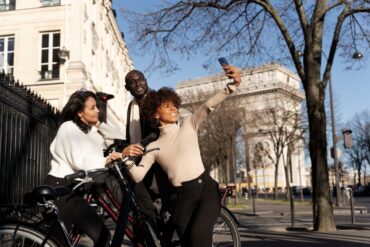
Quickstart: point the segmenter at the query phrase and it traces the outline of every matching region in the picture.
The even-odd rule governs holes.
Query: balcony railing
[[[42,0],[41,3],[42,1],[42,6],[51,6],[60,5],[60,0]]]
[[[59,70],[49,70],[47,71],[39,71],[40,76],[40,80],[52,80],[59,79]]]

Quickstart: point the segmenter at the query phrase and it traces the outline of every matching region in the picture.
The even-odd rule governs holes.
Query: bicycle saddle
[[[70,193],[70,189],[66,187],[54,187],[56,188],[46,185],[40,185],[42,186],[35,187],[31,193],[26,193],[24,200],[25,203],[36,203],[34,202],[44,203],[47,201],[54,201],[60,196],[66,195],[66,194]]]

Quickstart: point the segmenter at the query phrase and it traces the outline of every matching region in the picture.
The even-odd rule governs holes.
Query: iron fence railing
[[[56,133],[58,125],[58,112],[49,104],[39,96],[30,90],[16,82],[11,76],[0,73],[0,203],[21,203],[24,193],[30,190],[36,185],[41,183],[50,169],[50,163],[51,157],[49,147]]]

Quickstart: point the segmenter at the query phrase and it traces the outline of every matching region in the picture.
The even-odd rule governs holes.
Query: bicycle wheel
[[[221,208],[220,215],[218,218],[214,227],[213,234],[213,246],[218,247],[223,246],[221,247],[226,247],[230,246],[235,247],[240,247],[241,245],[240,236],[238,231],[237,226],[231,215],[223,208]]]
[[[40,246],[51,247],[58,247],[58,245],[54,243],[51,239],[46,239],[46,235],[38,230],[26,225],[20,224],[14,224],[11,223],[7,224],[0,225],[0,247],[36,247]]]

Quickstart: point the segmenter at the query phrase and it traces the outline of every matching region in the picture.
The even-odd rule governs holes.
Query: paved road
[[[348,246],[355,247],[370,246],[370,214],[366,210],[362,211],[358,210],[355,211],[355,218],[356,224],[352,224],[352,220],[349,208],[335,208],[334,211],[335,220],[338,231],[330,233],[320,233],[312,231],[312,207],[309,202],[302,204],[298,202],[295,206],[296,211],[295,215],[294,228],[292,231],[292,226],[289,203],[269,201],[260,199],[256,201],[256,215],[253,215],[252,201],[238,201],[238,205],[244,205],[244,209],[233,209],[242,226],[239,229],[242,239],[242,246],[265,247],[279,246],[290,247],[297,247],[304,246],[311,247],[331,246],[335,247]],[[370,207],[370,202],[369,198],[361,198],[356,205],[363,207]]]
[[[237,203],[238,208],[232,208],[232,202],[230,206],[238,219],[241,225],[239,229],[242,241],[242,246],[251,247],[273,247],[277,246],[292,247],[354,247],[370,247],[370,214],[366,210],[361,212],[357,210],[355,216],[356,224],[351,224],[350,208],[338,208],[334,209],[335,221],[337,225],[338,231],[327,233],[312,232],[312,207],[309,202],[303,203],[296,203],[296,209],[294,229],[291,229],[291,225],[290,205],[284,202],[260,199],[256,201],[256,215],[253,215],[252,200],[238,200]],[[356,205],[363,207],[370,208],[370,197],[356,199]],[[84,241],[80,246],[92,246],[92,242],[85,238]],[[114,225],[110,223],[110,228],[114,230]],[[127,243],[125,246],[131,246]]]
[[[239,229],[242,240],[242,247],[273,247],[277,246],[292,247],[353,247],[370,247],[370,230],[365,230],[361,231],[351,230],[338,231],[334,233],[320,233],[305,231],[297,231],[291,232],[283,231],[261,230],[254,230],[243,228]]]

